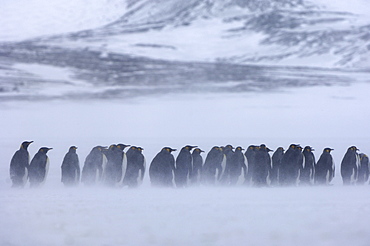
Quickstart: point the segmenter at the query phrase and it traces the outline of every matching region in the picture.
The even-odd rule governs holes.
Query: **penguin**
[[[12,181],[12,187],[15,188],[23,188],[25,185],[27,181],[28,177],[28,172],[30,157],[28,150],[28,146],[34,141],[24,141],[21,145],[19,149],[15,153],[12,158],[10,164],[10,177]]]
[[[269,176],[271,172],[271,158],[269,154],[270,150],[265,144],[261,144],[259,147],[258,151],[256,153],[255,158],[254,169],[253,173],[252,178],[253,185],[259,187],[263,186],[267,186],[269,182]]]
[[[300,183],[300,179],[304,164],[304,160],[305,161],[303,153],[302,154],[303,148],[300,146],[298,146],[296,152],[297,150],[297,165],[295,167],[293,174],[293,178],[295,185],[299,185]]]
[[[198,185],[200,184],[201,176],[203,165],[203,158],[201,155],[204,151],[199,148],[195,148],[192,153],[193,165],[193,169],[191,177],[191,184],[194,185]]]
[[[247,149],[245,153],[245,156],[247,160],[248,165],[247,170],[247,175],[245,181],[245,185],[251,185],[252,183],[252,177],[254,172],[255,158],[256,152],[258,151],[259,147],[259,146],[254,145],[250,145]]]
[[[247,174],[247,164],[248,166],[247,160],[243,152],[244,150],[241,146],[237,146],[239,147],[236,147],[232,157],[232,160],[229,166],[229,185],[232,186],[239,184],[244,184]]]
[[[37,187],[42,186],[45,182],[48,174],[49,166],[49,159],[47,155],[47,152],[53,148],[43,147],[41,147],[37,153],[35,155],[31,161],[30,165],[29,166],[29,173],[30,187]]]
[[[317,185],[329,185],[335,175],[335,165],[331,153],[334,149],[329,148],[325,148],[318,161],[315,168],[314,183]]]
[[[103,151],[107,147],[99,146],[95,146],[90,152],[86,158],[84,164],[82,171],[82,175],[81,180],[85,185],[94,185],[99,183],[102,182],[105,168],[106,168],[107,158]]]
[[[282,158],[284,154],[284,150],[285,151],[283,147],[278,147],[272,156],[272,166],[270,178],[272,187],[273,186],[275,186],[279,185],[279,175],[281,164]]]
[[[116,144],[111,144],[108,149],[103,149],[103,153],[106,155],[107,159],[106,167],[103,173],[103,183],[106,185],[111,187],[118,186],[119,181],[121,180],[122,174],[122,166],[123,158],[122,149],[118,148]]]
[[[123,186],[123,180],[125,176],[125,174],[127,170],[127,156],[125,152],[124,151],[126,147],[130,147],[130,145],[122,144],[117,144],[117,149],[120,150],[122,157],[122,162],[121,164],[117,163],[117,186]]]
[[[65,156],[62,163],[61,168],[61,182],[66,186],[75,186],[79,184],[80,178],[80,171],[79,158],[76,152],[77,148],[76,146],[71,146]]]
[[[234,147],[231,145],[229,144],[224,147],[222,147],[222,150],[226,158],[225,167],[223,174],[221,178],[221,183],[225,185],[229,185],[230,183],[230,171],[233,167],[234,163]]]
[[[128,186],[130,188],[135,188],[141,185],[144,177],[146,166],[146,161],[144,155],[142,154],[143,148],[141,147],[131,146],[128,150],[126,154],[127,158],[127,168],[123,182],[123,184]]]
[[[214,185],[219,182],[222,176],[222,174],[226,165],[226,158],[221,147],[215,146],[208,152],[208,153],[205,160],[202,171],[202,181],[205,185],[206,184]]]
[[[368,182],[369,178],[369,159],[367,155],[363,153],[360,153],[359,156],[360,163],[358,171],[358,176],[357,183],[358,185],[362,185],[367,182]]]
[[[299,181],[300,171],[302,168],[302,160],[303,162],[302,150],[301,146],[298,144],[291,144],[288,149],[284,154],[282,158],[281,163],[279,175],[279,183],[284,186],[297,185],[298,181]]]
[[[189,181],[192,174],[193,166],[193,160],[191,152],[191,150],[197,147],[198,146],[194,146],[186,145],[180,151],[176,159],[175,166],[175,181],[176,187],[181,188],[185,187],[187,186]]]
[[[314,175],[316,163],[315,161],[315,157],[313,153],[314,149],[310,146],[306,146],[304,149],[302,154],[303,154],[304,159],[301,172],[300,175],[300,185],[312,185],[314,180]]]
[[[164,147],[153,159],[150,165],[149,170],[149,175],[151,183],[152,186],[163,187],[173,187],[173,179],[175,168],[175,159],[171,152],[177,151],[176,150],[169,147]]]
[[[356,146],[352,146],[347,149],[347,151],[344,156],[341,163],[341,174],[343,182],[343,185],[353,185],[356,183],[357,179],[358,172],[359,158],[357,152],[358,150]]]

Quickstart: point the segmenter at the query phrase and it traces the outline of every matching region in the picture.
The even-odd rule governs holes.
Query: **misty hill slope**
[[[200,0],[179,1],[165,0],[142,0],[140,1],[127,1],[127,8],[125,14],[116,21],[99,28],[43,39],[45,43],[51,41],[71,46],[104,47],[104,49],[126,53],[173,60],[208,61],[219,61],[238,63],[249,63],[326,66],[368,67],[370,63],[368,59],[370,50],[370,19],[366,20],[355,13],[333,10],[308,1],[298,0],[285,0],[281,1],[265,0],[261,1],[247,0]]]
[[[10,99],[29,98],[104,98],[177,92],[263,91],[296,86],[328,85],[368,80],[370,37],[370,18],[365,14],[357,14],[360,0],[356,0],[353,4],[356,8],[346,11],[330,6],[322,6],[320,1],[288,0],[275,1],[271,0],[254,1],[250,0],[191,0],[187,1],[173,0],[128,0],[121,4],[116,1],[102,1],[106,4],[105,9],[119,9],[110,15],[96,7],[91,8],[83,5],[84,1],[76,1],[73,6],[75,14],[72,19],[76,21],[75,27],[71,21],[65,28],[63,18],[54,15],[58,10],[49,11],[40,4],[27,10],[43,14],[38,27],[46,25],[48,20],[63,27],[59,35],[50,35],[54,30],[41,30],[35,39],[33,31],[25,30],[16,41],[0,41],[0,93]],[[7,28],[0,27],[0,31],[7,30],[16,37],[19,32],[18,22],[11,21],[11,12],[0,11],[3,15],[1,21]],[[82,8],[92,11],[86,16],[76,10]],[[53,0],[51,5],[58,9],[59,0]],[[80,14],[84,24],[76,22]],[[49,77],[56,72],[62,78]],[[63,17],[65,9],[58,14]],[[25,1],[17,0],[29,7]],[[352,71],[361,71],[358,75]],[[86,24],[90,18],[92,23]],[[28,32],[29,38],[24,39]],[[54,91],[47,89],[55,87]]]

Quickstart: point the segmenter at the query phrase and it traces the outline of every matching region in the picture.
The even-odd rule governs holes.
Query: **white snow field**
[[[127,100],[99,101],[79,101],[1,102],[0,107],[2,119],[0,123],[1,135],[0,144],[2,163],[0,170],[0,245],[217,245],[368,245],[370,238],[368,230],[370,203],[369,186],[342,187],[339,171],[340,162],[348,146],[355,145],[365,153],[370,151],[368,124],[370,116],[367,112],[369,103],[368,93],[370,85],[365,83],[356,83],[350,86],[319,87],[285,90],[280,92],[260,93],[179,95],[167,95],[157,98],[140,98]],[[186,189],[157,189],[150,187],[148,175],[139,189],[111,189],[100,187],[88,188],[81,185],[74,189],[64,188],[60,181],[60,168],[63,157],[70,145],[77,145],[81,164],[93,146],[120,143],[143,146],[148,166],[155,154],[164,146],[179,148],[187,144],[198,145],[207,152],[213,145],[231,144],[244,146],[263,143],[273,149],[295,143],[314,146],[317,159],[324,147],[332,147],[337,170],[332,186],[323,187],[260,188],[240,187],[193,187]],[[8,174],[10,159],[23,140],[34,140],[29,149],[32,157],[41,146],[54,147],[49,153],[51,162],[48,177],[44,187],[37,189],[12,189]]]

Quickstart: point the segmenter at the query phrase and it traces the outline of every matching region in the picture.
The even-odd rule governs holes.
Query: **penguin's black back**
[[[31,161],[29,168],[29,175],[30,183],[33,187],[38,185],[44,181],[46,177],[46,167],[48,160],[47,152],[41,151],[42,147],[35,155]]]
[[[175,160],[174,156],[170,153],[171,148],[163,148],[153,159],[150,166],[149,170],[149,174],[152,185],[157,186],[166,186],[168,187],[173,186],[173,173],[175,169]]]
[[[203,164],[203,158],[200,153],[204,152],[200,149],[198,148],[192,152],[193,165],[192,178],[191,176],[192,182],[193,183],[198,183],[200,180],[200,176],[202,172]]]
[[[86,184],[87,185],[91,185],[96,183],[97,179],[101,180],[101,176],[103,169],[102,165],[103,163],[104,155],[101,150],[103,148],[100,146],[95,146],[90,152],[85,159],[84,165],[82,171],[82,182]],[[98,173],[100,176],[97,177]]]
[[[281,163],[284,153],[284,149],[283,147],[279,147],[273,154],[271,160],[272,158],[272,166],[270,178],[271,180],[271,184],[274,185],[278,185],[279,181],[279,173],[281,165]]]
[[[139,172],[141,169],[142,178],[145,172],[145,168],[144,166],[145,160],[144,156],[138,147],[132,145],[126,153],[127,159],[127,170],[125,174],[124,180],[124,184],[129,186],[130,187],[137,187],[138,185]]]
[[[354,146],[352,146],[348,148],[347,151],[344,156],[341,163],[341,174],[343,181],[344,184],[347,185],[351,183],[351,176],[353,179],[357,179],[357,152],[356,154],[357,148]]]
[[[369,159],[367,155],[362,153],[360,155],[359,153],[360,163],[359,169],[358,171],[358,175],[357,184],[362,185],[366,182],[368,181],[369,177]]]
[[[189,147],[185,146],[181,150],[176,159],[175,166],[175,182],[177,187],[183,187],[187,185],[187,179],[191,177],[192,171],[193,161],[191,153]]]
[[[77,185],[80,179],[80,171],[79,160],[78,156],[76,152],[76,147],[71,147],[64,157],[61,168],[62,170],[62,176],[61,181],[67,186]]]
[[[315,169],[315,184],[326,184],[331,181],[334,176],[334,165],[333,158],[331,154],[331,149],[329,148],[325,148],[318,161],[317,162]],[[330,180],[327,180],[327,176],[328,178]]]
[[[20,149],[16,151],[11,160],[10,167],[10,177],[13,183],[13,187],[20,187],[24,186],[22,178],[25,176],[29,165],[29,154],[27,150],[25,149]]]

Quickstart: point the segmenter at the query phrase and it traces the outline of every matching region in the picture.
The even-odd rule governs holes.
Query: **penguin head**
[[[350,150],[351,150],[355,152],[359,150],[356,146],[352,146],[347,149]]]
[[[195,152],[196,152],[200,153],[205,152],[199,148],[195,148],[194,151]]]
[[[301,147],[300,146],[299,144],[292,144],[288,147],[294,149],[296,149],[297,147]]]
[[[126,147],[130,147],[132,145],[119,144],[115,145],[117,146],[117,148],[123,151]]]
[[[144,149],[141,147],[137,147],[137,151],[138,149],[141,153]]]
[[[76,146],[71,146],[69,149],[69,151],[74,152],[76,152],[77,148]]]
[[[248,146],[247,150],[252,151],[256,150],[257,146],[255,145],[251,145],[249,146]]]
[[[325,148],[323,152],[328,153],[329,153],[333,150],[335,150],[330,148]]]
[[[367,158],[367,155],[363,153],[360,153],[359,156],[361,161],[364,159],[362,158]]]
[[[199,146],[195,146],[187,145],[184,147],[183,148],[190,151],[191,150]]]
[[[111,144],[113,145],[110,145],[108,149],[111,150],[113,150],[117,148],[117,145],[115,144]]]
[[[311,152],[315,150],[310,146],[305,146],[304,151]]]
[[[278,147],[277,150],[282,151],[284,151],[284,148],[282,147]]]
[[[46,153],[50,150],[52,150],[54,148],[42,147],[39,149],[39,152],[47,154]]]
[[[272,150],[268,148],[265,144],[261,144],[259,147],[259,150],[263,151],[267,151],[268,152],[272,151]]]
[[[231,145],[229,144],[225,146],[225,148],[233,150],[235,148]]]
[[[21,147],[19,148],[27,150],[28,146],[32,143],[34,142],[32,141],[24,141],[21,145]]]
[[[173,149],[169,147],[164,147],[162,150],[166,151],[170,153],[174,151],[176,151],[176,149]]]
[[[234,149],[238,151],[243,151],[244,149],[240,146],[239,146]]]
[[[106,150],[108,148],[105,146],[97,146],[92,149],[96,149],[100,151]]]

